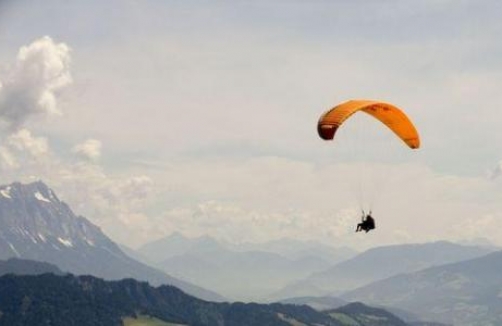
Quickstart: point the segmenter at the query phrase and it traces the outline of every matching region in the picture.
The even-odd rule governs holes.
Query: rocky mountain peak
[[[0,186],[0,238],[7,243],[12,252],[17,256],[21,254],[15,247],[27,247],[23,243],[32,245],[43,244],[48,244],[52,247],[58,248],[80,246],[93,246],[103,238],[98,228],[88,221],[75,215],[66,203],[59,200],[54,191],[41,181],[37,181],[32,183],[24,184],[17,182],[7,185]]]
[[[0,186],[0,201],[13,200],[21,198],[25,198],[32,197],[36,200],[49,203],[50,202],[60,202],[55,194],[46,184],[41,181],[37,181],[27,184],[23,184],[19,182],[15,182],[9,185]]]

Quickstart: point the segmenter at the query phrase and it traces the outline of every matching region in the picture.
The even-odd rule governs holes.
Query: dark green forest
[[[147,283],[129,279],[118,281],[106,281],[90,276],[82,276],[45,274],[34,276],[22,276],[10,274],[0,277],[0,326],[24,326],[29,325],[46,326],[123,326],[123,318],[144,315],[152,316],[167,322],[195,326],[258,326],[318,325],[333,326],[346,325],[342,320],[331,316],[350,315],[355,324],[363,326],[377,325],[360,318],[367,307],[363,305],[346,308],[338,313],[317,311],[305,305],[238,303],[215,303],[201,300],[186,294],[175,287],[169,286],[152,287]],[[400,326],[405,324],[392,314],[384,315],[381,309],[374,309],[370,314],[379,318],[365,318],[369,321],[385,318],[388,326]]]

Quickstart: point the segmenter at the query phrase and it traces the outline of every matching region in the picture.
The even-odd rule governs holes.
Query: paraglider
[[[320,138],[324,140],[334,140],[337,131],[350,117],[359,112],[363,112],[375,118],[388,128],[411,149],[418,149],[420,146],[420,138],[416,128],[409,117],[400,109],[392,104],[370,100],[352,100],[338,105],[322,114],[318,122],[317,129]],[[366,215],[363,210],[362,222],[357,224],[356,232],[363,231],[369,231],[375,229],[375,222],[370,213]]]
[[[379,120],[391,130],[412,149],[418,149],[420,146],[420,139],[417,131],[411,120],[407,117],[405,113],[398,108],[390,104],[376,101],[364,100],[351,100],[335,107],[324,113],[319,120],[318,125],[318,133],[321,138],[325,140],[333,140],[337,129],[350,117],[355,113],[360,111],[368,114]]]
[[[366,215],[363,210],[362,215],[362,222],[358,224],[356,228],[356,232],[363,231],[367,232],[366,233],[376,228],[374,219],[372,218],[371,213],[372,215],[371,211]]]

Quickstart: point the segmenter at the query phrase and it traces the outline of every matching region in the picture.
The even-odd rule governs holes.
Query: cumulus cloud
[[[29,153],[32,157],[39,158],[49,153],[49,146],[46,138],[42,137],[37,137],[33,136],[29,130],[25,129],[21,129],[16,132],[12,134],[8,137],[7,142],[11,147],[19,151],[25,152]]]
[[[158,232],[170,233],[174,231],[180,231],[185,234],[196,236],[208,234],[220,239],[234,242],[245,241],[255,241],[266,240],[279,235],[286,236],[292,234],[301,222],[300,212],[249,210],[235,203],[210,200],[189,206],[170,209],[159,218],[158,225]]]
[[[55,43],[50,37],[45,36],[20,49],[14,65],[8,67],[6,75],[0,77],[0,120],[4,121],[8,127],[14,130],[21,127],[31,116],[47,116],[61,113],[57,99],[59,92],[72,82],[70,71],[70,49],[65,43]]]
[[[143,175],[117,175],[113,176],[106,173],[105,169],[99,165],[84,161],[75,164],[63,163],[56,165],[50,175],[46,175],[43,179],[47,181],[73,209],[103,228],[106,234],[119,242],[131,245],[141,243],[147,240],[150,236],[146,230],[152,230],[152,223],[148,222],[148,217],[144,212],[149,200],[154,194],[154,183],[150,177]]]
[[[16,159],[9,149],[3,146],[0,146],[0,167],[4,170],[9,170],[14,169],[19,167],[19,165]]]
[[[7,132],[0,145],[0,167],[4,170],[21,169],[26,170],[34,168],[39,169],[46,168],[49,163],[50,148],[46,138],[35,136],[23,126],[31,117],[40,116],[48,116],[61,113],[58,103],[58,96],[64,88],[71,84],[72,80],[69,69],[70,63],[70,49],[65,43],[55,43],[50,37],[45,36],[19,49],[15,62],[5,68],[0,78],[0,122],[3,127],[8,127]]]
[[[89,139],[84,142],[73,147],[72,152],[83,158],[91,161],[95,161],[99,159],[101,156],[102,145],[101,141],[100,141],[96,139]]]
[[[23,128],[12,133],[0,141],[0,173],[3,171],[9,175],[9,179],[17,175],[18,177],[23,174],[23,171],[31,175],[33,170],[42,171],[46,169],[51,169],[53,164],[51,160],[57,159],[52,155],[48,142],[46,138],[33,135],[29,130]],[[19,173],[13,174],[15,170]]]
[[[105,200],[106,198],[108,206],[113,206],[119,209],[122,207],[126,207],[130,208],[141,206],[142,202],[148,197],[152,189],[153,183],[152,179],[146,176],[132,176],[130,177],[118,178],[118,179],[107,177],[104,182],[97,191],[97,195],[101,195]]]
[[[354,208],[344,208],[332,213],[317,212],[300,209],[257,209],[247,208],[243,205],[235,202],[216,200],[209,200],[193,205],[175,207],[156,217],[150,217],[149,221],[150,227],[150,236],[155,238],[177,231],[190,236],[210,235],[216,238],[238,243],[243,241],[260,242],[285,237],[308,240],[315,239],[323,241],[327,239],[339,241],[344,238],[350,241],[349,237],[353,235],[354,228],[360,213]]]

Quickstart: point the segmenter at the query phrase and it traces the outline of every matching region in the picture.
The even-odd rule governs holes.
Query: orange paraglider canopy
[[[350,116],[359,111],[367,113],[380,121],[388,127],[412,149],[416,149],[420,147],[420,139],[417,130],[411,121],[402,110],[390,104],[376,101],[366,100],[352,100],[341,104],[329,110],[322,115],[318,123],[318,132],[320,137],[325,140],[333,140],[337,130]]]

